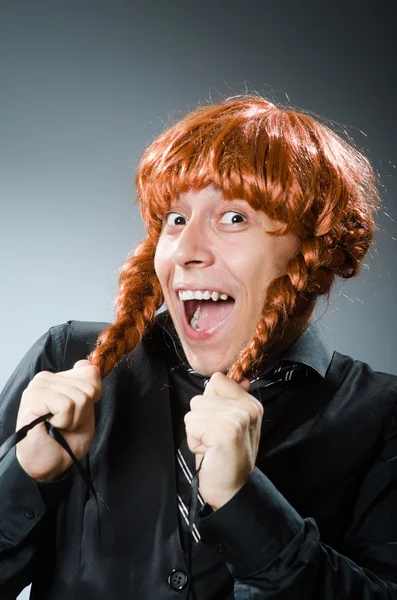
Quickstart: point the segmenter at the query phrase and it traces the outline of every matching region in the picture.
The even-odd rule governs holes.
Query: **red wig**
[[[97,347],[89,357],[105,376],[121,358],[135,348],[163,302],[163,294],[154,269],[154,255],[162,227],[162,217],[168,210],[171,201],[181,193],[190,190],[198,191],[211,184],[221,190],[225,199],[240,198],[284,225],[273,235],[281,235],[290,230],[301,239],[299,252],[289,261],[285,274],[274,279],[268,287],[261,318],[253,336],[227,374],[237,381],[259,363],[265,352],[276,344],[298,319],[308,321],[318,296],[329,293],[335,277],[349,278],[357,275],[362,260],[371,244],[374,230],[374,214],[379,201],[375,175],[368,160],[364,156],[325,125],[302,113],[278,107],[267,100],[256,96],[229,99],[219,104],[195,110],[160,135],[145,151],[135,176],[141,214],[146,226],[147,236],[121,270],[115,322],[100,334]]]

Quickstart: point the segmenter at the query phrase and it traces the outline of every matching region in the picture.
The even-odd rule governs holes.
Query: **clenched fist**
[[[234,496],[245,483],[254,469],[259,446],[263,409],[262,404],[248,393],[249,381],[245,379],[239,384],[217,371],[210,379],[203,395],[193,397],[190,403],[191,411],[185,415],[187,441],[190,451],[196,455],[196,469],[203,460],[199,474],[199,482],[200,492],[204,500],[215,510],[219,508]]]
[[[43,371],[36,374],[22,395],[16,426],[17,430],[42,415],[50,412],[54,415],[48,421],[61,432],[77,459],[81,459],[89,450],[95,432],[94,403],[100,399],[102,391],[100,371],[87,360],[80,360],[75,364],[73,369],[57,373]],[[72,464],[72,460],[64,449],[49,435],[44,422],[31,429],[25,438],[16,445],[16,456],[21,466],[33,479],[49,481],[59,478]]]

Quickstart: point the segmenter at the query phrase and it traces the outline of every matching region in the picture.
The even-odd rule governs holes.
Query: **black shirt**
[[[233,578],[235,599],[346,600],[354,597],[361,600],[397,598],[397,377],[373,371],[368,365],[328,349],[317,326],[306,331],[282,358],[309,365],[314,375],[290,386],[263,388],[263,378],[253,382],[250,391],[262,401],[265,409],[257,465],[245,486],[226,504],[217,511],[203,510],[200,519],[201,542],[224,564]],[[104,381],[104,392],[98,407],[97,432],[89,457],[94,484],[109,505],[120,504],[110,515],[101,509],[102,543],[98,544],[92,501],[72,468],[62,481],[39,485],[24,474],[11,454],[0,465],[0,597],[9,599],[33,578],[37,598],[62,600],[74,594],[76,599],[119,598],[185,598],[185,590],[175,593],[168,584],[166,574],[184,567],[173,530],[177,524],[175,505],[174,440],[170,446],[166,429],[173,426],[167,415],[173,378],[161,365],[170,348],[165,331],[155,326],[140,348]],[[67,325],[59,326],[41,338],[15,372],[0,398],[0,443],[12,432],[21,391],[37,370],[71,368],[64,360]],[[195,373],[179,372],[191,383],[174,382],[178,389],[192,384]],[[172,420],[180,425],[187,403]],[[146,510],[151,519],[142,524],[142,512]],[[87,345],[81,359],[94,342],[94,338]],[[35,515],[27,518],[27,506]],[[138,447],[143,449],[137,462]]]
[[[250,393],[262,401],[265,407],[264,422],[256,466],[266,473],[273,461],[268,459],[268,447],[277,457],[277,448],[264,438],[265,433],[274,435],[288,458],[281,461],[279,473],[275,471],[271,479],[277,482],[277,492],[287,489],[298,497],[307,497],[309,490],[305,488],[305,479],[313,479],[317,470],[321,470],[321,480],[328,475],[334,461],[350,460],[337,450],[345,446],[347,454],[354,435],[362,429],[360,422],[353,423],[348,413],[354,411],[352,404],[365,396],[365,372],[369,367],[355,361],[354,365],[364,367],[359,377],[352,377],[353,384],[332,397],[333,391],[331,387],[330,398],[322,395],[327,392],[327,373],[334,358],[338,360],[338,353],[334,354],[321,326],[314,322],[293,344],[279,355],[275,361],[262,365],[256,378],[251,381]],[[166,338],[166,346],[172,350],[168,354],[170,373],[170,393],[173,416],[175,446],[179,447],[185,436],[183,416],[190,410],[190,399],[195,395],[202,394],[207,380],[190,368],[171,320],[166,317],[162,324],[172,343]],[[229,577],[230,571],[224,569],[227,547],[214,536],[211,529],[207,530],[208,518],[204,530],[204,540],[207,535],[222,548],[222,560],[210,562],[205,552],[206,544],[197,544],[194,548],[193,572],[199,600],[203,600],[207,597],[228,600],[233,597],[233,580]],[[322,531],[327,531],[332,544],[340,548],[343,543],[343,534],[349,526],[353,515],[353,503],[349,502],[350,486],[357,493],[360,477],[353,484],[356,465],[352,465],[353,474],[351,482],[344,480],[338,483],[340,489],[333,489],[330,497],[323,500],[323,506],[316,509],[324,514],[322,521]],[[306,367],[304,377],[289,384],[285,382],[268,387],[268,374],[276,364],[297,363]],[[233,519],[233,542],[244,536],[246,523],[241,523],[238,503],[233,507],[232,501],[222,509],[226,527],[229,518]],[[397,509],[390,504],[390,518],[394,524],[395,535],[390,545],[385,543],[384,552],[391,555],[390,547],[395,548],[394,540],[397,544]],[[397,554],[394,549],[392,564],[394,568],[387,572],[397,581]],[[312,481],[310,486],[315,486],[316,492],[325,497],[328,484],[321,491],[321,482]],[[310,404],[310,427],[301,411],[308,411],[308,402],[305,396],[312,397]],[[285,514],[280,514],[280,523],[273,523],[274,529],[282,531]],[[200,514],[208,516],[214,511],[207,506]],[[296,438],[292,445],[289,430],[294,431]],[[347,431],[343,421],[350,422],[351,432]],[[339,377],[348,376],[339,366]],[[378,403],[375,389],[372,399]],[[325,406],[325,412],[321,415],[320,406]],[[310,505],[315,506],[317,501],[313,498]],[[283,440],[283,435],[284,427],[288,433]],[[295,455],[299,451],[298,457],[291,454],[292,447]],[[309,459],[307,466],[302,461]],[[340,432],[336,426],[340,421]],[[284,405],[285,414],[280,410]],[[394,444],[397,453],[397,440]],[[297,429],[301,435],[296,436]],[[207,588],[207,596],[203,592]]]

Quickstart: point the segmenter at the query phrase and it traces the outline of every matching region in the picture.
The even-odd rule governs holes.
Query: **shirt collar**
[[[274,362],[265,364],[256,377],[256,379],[262,378],[277,364],[284,361],[294,363],[299,363],[307,366],[324,379],[333,355],[333,351],[330,345],[323,328],[318,321],[313,321],[306,329],[290,346],[280,353]],[[189,364],[186,357],[171,318],[167,309],[157,315],[156,320],[162,329],[171,337],[176,354],[190,373],[196,374]]]
[[[284,361],[294,363],[298,363],[307,366],[323,378],[325,377],[333,355],[333,351],[327,338],[323,328],[318,321],[314,321],[306,329],[291,345],[279,354],[275,361],[271,364],[264,366],[260,373],[261,377],[277,364]]]

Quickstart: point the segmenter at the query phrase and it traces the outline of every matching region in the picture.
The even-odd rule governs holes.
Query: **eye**
[[[234,225],[235,224],[243,223],[247,220],[245,216],[235,211],[228,211],[222,215],[221,223]]]
[[[173,212],[169,212],[165,217],[165,224],[169,226],[176,226],[185,225],[187,221],[187,220],[184,216],[179,213]]]

